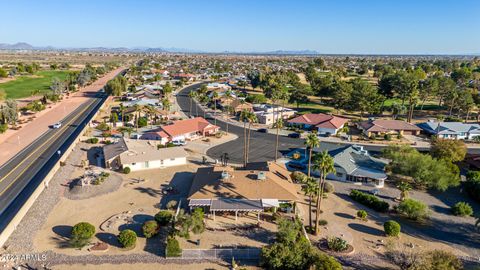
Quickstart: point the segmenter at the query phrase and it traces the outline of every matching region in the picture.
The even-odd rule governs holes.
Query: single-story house
[[[386,160],[373,157],[361,146],[355,145],[344,145],[332,149],[328,151],[329,155],[333,157],[336,173],[327,175],[328,179],[350,182],[360,183],[373,186],[380,188],[384,187],[384,182],[387,178],[385,171],[385,167],[389,162]],[[322,148],[314,148],[313,152],[319,152],[323,151]]]
[[[196,117],[196,118],[174,121],[172,124],[163,126],[155,130],[146,133],[142,135],[141,139],[153,140],[160,140],[160,144],[164,144],[168,142],[180,140],[180,141],[193,140],[201,138],[206,136],[210,136],[215,134],[219,131],[220,127],[214,125],[209,123],[208,121],[201,117]]]
[[[267,209],[274,207],[279,207],[279,203],[286,202],[291,203],[298,200],[296,188],[292,181],[289,171],[282,165],[272,162],[261,162],[249,164],[246,169],[235,169],[229,166],[219,166],[199,168],[196,173],[191,186],[188,197],[190,209],[202,207],[206,213],[211,213],[215,219],[215,212],[228,212],[233,214],[237,217],[238,212],[254,212],[259,213]]]
[[[341,130],[348,121],[348,119],[331,115],[323,114],[322,113],[316,114],[308,113],[294,118],[289,120],[288,124],[292,126],[296,126],[305,129],[317,129],[318,134],[330,134],[335,135],[340,130]]]
[[[285,120],[293,116],[298,112],[294,110],[287,108],[280,107],[273,110],[261,111],[257,111],[253,112],[256,114],[259,124],[265,124],[270,125],[268,124],[273,124],[276,119],[281,118]]]
[[[419,135],[421,130],[420,128],[413,124],[404,121],[396,120],[388,120],[380,119],[376,120],[370,119],[371,120],[361,121],[357,123],[357,128],[361,130],[365,135],[369,137],[373,135],[395,134],[406,135]]]
[[[128,167],[133,171],[168,167],[187,164],[186,163],[187,152],[181,147],[157,148],[158,143],[157,141],[135,140],[121,138],[118,142],[113,144],[105,145],[103,149],[104,158],[106,167],[112,169],[116,169]]]
[[[480,124],[473,124],[458,122],[439,122],[430,121],[422,123],[416,125],[423,130],[426,134],[430,135],[434,135],[440,138],[445,139],[453,139],[472,140],[476,137],[480,136]]]

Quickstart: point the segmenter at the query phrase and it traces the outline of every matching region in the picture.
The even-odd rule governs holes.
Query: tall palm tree
[[[244,135],[244,167],[246,167],[247,163],[247,138],[246,127],[246,123],[248,120],[249,111],[245,110],[243,110],[240,114],[239,119],[242,123],[243,121]]]
[[[230,106],[232,104],[228,103],[229,105],[227,108],[226,112],[227,116],[226,123],[226,133],[228,133],[229,129],[229,120],[230,110]],[[231,90],[227,90],[225,93],[225,97],[227,101],[230,101],[232,98],[232,94]]]
[[[170,111],[171,105],[171,104],[168,98],[163,98],[161,102],[164,110],[166,110],[168,112]]]
[[[334,160],[328,153],[327,151],[322,151],[315,156],[314,160],[314,164],[313,168],[319,171],[320,175],[320,180],[319,191],[317,195],[316,219],[315,222],[315,235],[319,234],[318,233],[319,225],[319,217],[321,210],[321,203],[323,196],[326,179],[327,175],[331,173],[335,173]]]
[[[212,98],[214,105],[214,122],[215,126],[217,124],[216,111],[217,105],[217,101],[219,96],[217,92],[215,90],[212,94]]]
[[[248,123],[249,121],[248,130],[247,145],[246,156],[246,160],[248,164],[249,152],[250,142],[251,128],[251,124],[253,123],[257,123],[258,121],[258,119],[255,113],[248,111],[247,117]]]
[[[308,134],[305,141],[305,145],[309,148],[308,163],[308,171],[307,176],[310,177],[311,171],[311,164],[312,154],[313,148],[321,146],[320,145],[320,141],[316,134],[317,133],[311,132],[313,133]]]
[[[136,132],[138,132],[138,122],[140,115],[141,106],[137,104],[134,105],[135,119],[135,124]]]
[[[276,136],[275,153],[275,162],[277,161],[278,155],[279,137],[279,129],[282,128],[283,128],[283,120],[282,118],[278,118],[275,124],[276,130]]]
[[[315,178],[307,177],[305,182],[303,183],[302,190],[307,197],[308,195],[309,201],[309,226],[310,230],[313,228],[312,223],[312,208],[313,200],[314,196],[316,196],[319,190],[318,182]]]
[[[191,117],[192,115],[192,111],[193,99],[195,98],[196,94],[196,92],[192,91],[191,90],[188,94],[188,95],[190,99],[190,108],[189,113]]]

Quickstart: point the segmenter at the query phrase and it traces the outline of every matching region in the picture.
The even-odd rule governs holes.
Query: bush
[[[480,171],[469,171],[466,176],[467,180],[465,183],[465,189],[470,196],[471,197],[478,202],[480,202]]]
[[[325,182],[324,188],[324,192],[329,193],[333,193],[335,189],[334,190],[334,185],[328,182]]]
[[[157,221],[153,220],[149,220],[144,223],[142,227],[142,231],[144,235],[146,238],[150,238],[156,235],[158,232],[159,227]]]
[[[386,235],[395,237],[398,236],[401,230],[401,228],[400,224],[392,220],[391,220],[384,223],[384,230]]]
[[[343,239],[339,237],[330,237],[332,238],[328,238],[327,242],[328,248],[334,251],[339,252],[344,251],[348,249],[348,243]]]
[[[405,215],[410,219],[415,220],[419,220],[428,216],[428,209],[426,205],[420,201],[412,199],[406,199],[398,205],[397,210],[400,213]]]
[[[124,248],[134,247],[136,243],[137,237],[136,233],[134,231],[127,229],[122,231],[121,231],[119,235],[118,236],[118,240],[122,245]]]
[[[128,167],[124,167],[123,169],[123,173],[125,174],[129,174],[131,171],[132,170]]]
[[[101,131],[106,131],[110,130],[110,126],[107,124],[103,122],[99,124],[98,124],[96,128],[97,129]]]
[[[85,222],[81,222],[77,224],[72,228],[71,237],[71,242],[72,246],[77,247],[82,247],[86,245],[90,239],[95,233],[95,228],[92,224]]]
[[[328,224],[328,221],[323,219],[320,219],[319,221],[319,225],[322,226],[324,226]]]
[[[92,144],[94,144],[98,143],[99,139],[95,137],[93,137],[88,139],[87,138],[86,143]]]
[[[176,200],[172,200],[170,201],[166,204],[166,208],[171,210],[175,209],[177,205],[177,201]]]
[[[462,261],[456,256],[452,253],[447,251],[441,250],[434,250],[429,252],[428,252],[422,256],[423,258],[420,263],[418,269],[438,269],[453,270],[457,270],[464,269]]]
[[[294,182],[301,183],[305,182],[307,178],[307,175],[304,173],[300,171],[294,171],[291,176]]]
[[[181,249],[178,241],[174,236],[170,236],[167,238],[166,251],[166,257],[180,257],[182,253],[182,249]]]
[[[354,200],[371,208],[375,210],[380,212],[384,212],[388,211],[389,207],[389,204],[373,195],[357,190],[352,190],[350,193],[350,197]]]
[[[311,262],[311,268],[309,269],[322,270],[342,270],[342,265],[333,257],[326,254],[322,252],[312,250],[310,258]]]
[[[452,213],[457,216],[470,216],[473,214],[473,210],[471,206],[468,203],[464,202],[457,202],[452,208]]]
[[[385,134],[384,136],[384,140],[391,141],[392,140],[392,136],[389,134]]]
[[[140,117],[138,120],[138,127],[144,127],[148,125],[148,122],[147,118],[143,117]]]
[[[366,219],[368,215],[366,211],[364,210],[360,210],[358,211],[357,212],[357,217],[363,220],[365,220]]]
[[[8,129],[8,125],[6,124],[0,124],[0,134],[1,134],[7,131]]]
[[[154,218],[158,223],[160,226],[164,226],[168,224],[170,224],[169,223],[173,217],[173,214],[169,211],[165,210],[161,210],[156,214]]]

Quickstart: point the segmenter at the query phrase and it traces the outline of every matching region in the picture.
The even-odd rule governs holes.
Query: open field
[[[67,77],[68,71],[39,71],[33,76],[21,76],[12,81],[7,82],[0,84],[0,89],[3,89],[7,93],[7,98],[16,99],[30,96],[32,93],[32,91],[39,90],[39,94],[42,94],[48,92],[53,78],[56,77],[63,81]]]

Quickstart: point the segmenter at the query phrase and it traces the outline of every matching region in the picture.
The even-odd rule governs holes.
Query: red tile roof
[[[339,128],[345,124],[349,120],[347,119],[330,115],[319,113],[321,114],[305,114],[292,119],[288,121],[288,123],[303,124],[315,125],[316,127],[323,128],[335,128],[335,129]]]
[[[400,130],[415,131],[420,131],[421,129],[415,125],[404,121],[396,120],[388,120],[380,119],[378,120],[370,120],[359,122],[359,126],[363,128],[365,130],[371,132],[379,132],[396,131]]]
[[[208,121],[201,117],[195,117],[197,118],[175,121],[173,124],[164,126],[161,127],[165,133],[172,137],[189,133],[198,132],[204,132],[210,130],[218,129],[220,127],[210,124]]]

